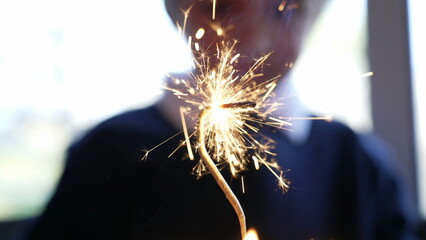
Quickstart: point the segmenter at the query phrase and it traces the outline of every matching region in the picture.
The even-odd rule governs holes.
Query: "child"
[[[197,179],[191,173],[196,161],[183,160],[186,153],[184,148],[179,150],[171,157],[167,157],[180,143],[179,138],[174,138],[150,153],[146,161],[140,161],[144,153],[139,149],[150,149],[179,131],[181,127],[178,107],[184,104],[169,93],[154,106],[125,113],[107,120],[96,127],[70,147],[64,173],[56,191],[42,216],[29,235],[29,239],[240,239],[238,220],[229,203],[211,176],[207,175]],[[261,239],[406,239],[411,236],[397,180],[385,153],[366,146],[363,140],[346,126],[335,122],[313,121],[297,121],[292,132],[266,128],[262,132],[276,141],[277,162],[285,169],[291,169],[285,176],[293,183],[286,194],[277,191],[274,177],[264,167],[257,171],[251,169],[245,173],[246,192],[242,194],[240,182],[230,177],[228,171],[223,171],[246,213],[248,226],[256,228]],[[200,27],[206,30],[205,35],[198,42],[207,49],[206,55],[214,59],[215,45],[225,39],[237,39],[236,51],[242,55],[236,69],[241,73],[247,71],[255,59],[273,51],[262,69],[263,75],[255,80],[260,83],[279,75],[282,79],[279,88],[280,92],[289,87],[285,81],[293,63],[297,59],[306,33],[324,3],[319,0],[292,1],[270,0],[218,0],[214,21],[212,17],[213,3],[209,0],[165,0],[168,13],[173,21],[183,23],[182,11],[191,8],[186,27],[186,34],[193,37]],[[278,114],[285,116],[309,116],[298,104],[296,99],[290,99]],[[190,79],[184,75],[178,77]]]

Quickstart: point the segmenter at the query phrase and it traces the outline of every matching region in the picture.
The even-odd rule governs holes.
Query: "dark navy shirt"
[[[238,220],[231,206],[211,176],[207,175],[197,179],[191,172],[197,161],[187,160],[185,149],[178,150],[171,158],[167,156],[182,142],[183,136],[174,138],[150,153],[146,161],[141,160],[145,149],[150,149],[176,133],[154,106],[145,109],[128,112],[103,122],[70,147],[65,169],[56,191],[46,209],[29,235],[29,239],[116,239],[240,239]],[[232,178],[227,170],[222,171],[240,201],[246,214],[248,227],[256,228],[262,240],[286,239],[290,240],[353,239],[411,239],[407,222],[407,214],[402,203],[402,195],[399,191],[397,179],[387,165],[385,155],[370,150],[380,147],[372,145],[366,147],[357,135],[347,127],[336,122],[314,121],[307,141],[299,146],[294,144],[281,132],[266,127],[262,132],[276,141],[277,160],[286,172],[286,178],[292,182],[288,192],[284,194],[278,189],[276,179],[264,166],[258,171],[250,170],[244,174],[246,190],[242,193],[240,180]]]

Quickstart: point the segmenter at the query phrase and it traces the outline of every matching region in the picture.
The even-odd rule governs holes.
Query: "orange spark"
[[[278,9],[280,12],[284,11],[285,8],[287,4],[287,1],[286,0],[282,0],[278,8]]]

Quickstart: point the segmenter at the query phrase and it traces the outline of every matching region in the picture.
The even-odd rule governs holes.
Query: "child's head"
[[[165,0],[167,10],[173,22],[178,22],[182,27],[184,20],[184,15],[182,11],[191,8],[186,24],[186,34],[193,37],[200,27],[205,29],[205,34],[199,42],[202,47],[214,49],[208,54],[215,54],[215,44],[225,39],[238,41],[237,52],[244,56],[240,60],[238,67],[243,71],[248,69],[254,58],[258,58],[265,54],[273,52],[267,61],[263,73],[269,78],[279,75],[285,75],[290,69],[299,54],[300,49],[308,28],[326,0],[216,0],[215,20],[212,20],[213,0]]]

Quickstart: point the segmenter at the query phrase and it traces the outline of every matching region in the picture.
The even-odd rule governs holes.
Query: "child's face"
[[[193,37],[193,41],[198,42],[202,48],[209,49],[208,54],[212,55],[216,53],[216,44],[225,39],[238,41],[237,50],[241,55],[238,67],[240,71],[247,71],[254,60],[268,53],[273,52],[267,61],[263,69],[264,76],[263,81],[278,75],[285,75],[291,68],[299,53],[301,42],[304,36],[304,23],[305,21],[303,0],[217,0],[216,17],[214,21],[212,18],[212,0],[195,0],[197,1],[179,0],[184,3],[181,9],[185,9],[192,4],[192,8],[189,14],[186,27],[186,34]],[[201,28],[205,29],[205,34],[200,40],[194,39],[195,33]]]

